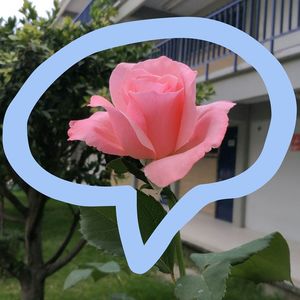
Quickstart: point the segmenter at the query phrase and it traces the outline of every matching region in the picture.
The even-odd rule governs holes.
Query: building
[[[181,195],[195,185],[225,179],[240,173],[253,164],[258,157],[263,146],[271,117],[267,92],[262,81],[254,69],[229,50],[208,42],[185,39],[175,39],[158,42],[152,56],[165,55],[185,63],[198,70],[198,83],[210,80],[216,92],[212,100],[223,99],[234,99],[238,104],[230,116],[230,128],[218,153],[212,153],[198,163],[186,177],[175,185],[176,192]],[[241,199],[221,201],[209,205],[182,230],[182,236],[187,242],[209,250],[225,250],[273,231],[279,231],[288,239],[291,251],[292,265],[292,276],[296,285],[300,286],[300,132],[300,117],[298,113],[296,130],[291,147],[279,171],[271,181],[258,191]],[[114,22],[151,18],[177,16],[203,16],[224,22],[243,30],[265,45],[279,60],[287,72],[294,87],[298,103],[300,98],[300,1],[296,0],[174,0],[120,0],[115,2],[118,12]],[[63,0],[61,14],[73,15],[75,20],[88,21],[91,1],[79,0]],[[278,133],[278,143],[280,143],[280,133]]]

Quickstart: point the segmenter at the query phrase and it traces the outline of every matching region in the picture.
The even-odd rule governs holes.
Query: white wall
[[[300,242],[300,152],[293,152],[289,151],[279,171],[271,181],[258,191],[247,197],[246,206],[246,227],[255,230],[266,233],[266,234],[275,231],[280,231],[286,238]],[[250,165],[256,160],[262,148],[268,128],[269,122],[267,117],[269,114],[267,103],[252,105],[252,115],[250,129],[250,150],[249,148]],[[298,118],[296,132],[300,133],[300,119],[298,114]],[[280,143],[280,131],[278,134],[278,143]]]

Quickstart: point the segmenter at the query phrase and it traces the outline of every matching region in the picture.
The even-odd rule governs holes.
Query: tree
[[[59,177],[72,181],[85,182],[89,184],[110,185],[110,172],[101,166],[113,158],[78,143],[68,143],[66,134],[69,120],[86,118],[89,114],[89,108],[82,108],[83,102],[93,94],[99,94],[101,89],[108,85],[109,76],[116,64],[122,61],[136,61],[146,56],[150,46],[144,44],[121,47],[93,55],[81,61],[64,73],[46,92],[36,106],[29,120],[28,131],[31,150],[35,158],[45,169]],[[79,210],[75,207],[70,207],[70,226],[65,238],[48,261],[44,261],[42,245],[42,222],[45,209],[49,199],[31,187],[18,176],[10,166],[5,157],[1,146],[0,156],[0,268],[19,280],[21,287],[21,299],[26,300],[41,300],[44,296],[44,286],[46,278],[64,266],[78,254],[85,244],[83,239],[79,240],[76,246],[67,253],[65,251],[73,237],[79,221]],[[29,1],[25,1],[20,11],[23,15],[22,19],[18,21],[14,18],[9,18],[6,22],[0,20],[0,108],[1,132],[3,118],[7,107],[26,79],[37,66],[69,42],[94,29],[111,24],[110,19],[115,11],[110,0],[97,0],[92,9],[92,21],[88,24],[74,23],[71,18],[66,18],[59,24],[55,22],[59,8],[56,0],[54,9],[45,18],[39,17],[34,7]],[[11,251],[11,243],[16,240],[15,235],[6,231],[4,222],[8,219],[16,221],[22,224],[22,234],[18,238],[24,246],[24,252],[21,258]],[[18,215],[10,216],[5,213],[5,206],[8,202],[13,206]],[[97,156],[97,160],[90,160],[91,155]],[[16,187],[23,193],[14,193]],[[23,202],[21,195],[26,198]]]

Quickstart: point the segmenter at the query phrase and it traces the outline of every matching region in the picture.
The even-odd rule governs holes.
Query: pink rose
[[[142,159],[148,162],[144,169],[145,175],[157,186],[163,187],[182,178],[187,174],[194,164],[213,148],[219,147],[224,137],[228,124],[227,112],[235,105],[231,102],[221,101],[206,105],[196,106],[195,102],[196,96],[196,77],[197,73],[184,64],[172,60],[164,56],[156,59],[151,59],[138,63],[121,63],[115,68],[110,77],[109,86],[113,104],[101,96],[92,96],[89,106],[93,107],[102,106],[106,111],[97,112],[87,119],[70,122],[70,128],[68,132],[69,140],[78,140],[85,141],[87,145],[92,146],[105,153]]]

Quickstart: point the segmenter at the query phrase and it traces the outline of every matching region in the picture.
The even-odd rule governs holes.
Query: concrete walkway
[[[227,222],[215,219],[204,213],[200,213],[190,221],[181,231],[182,240],[192,245],[206,250],[216,252],[228,250],[253,240],[264,236],[265,234],[253,231],[246,228],[238,228]],[[300,242],[287,241],[290,248],[291,258],[292,278],[295,286],[300,287]]]

